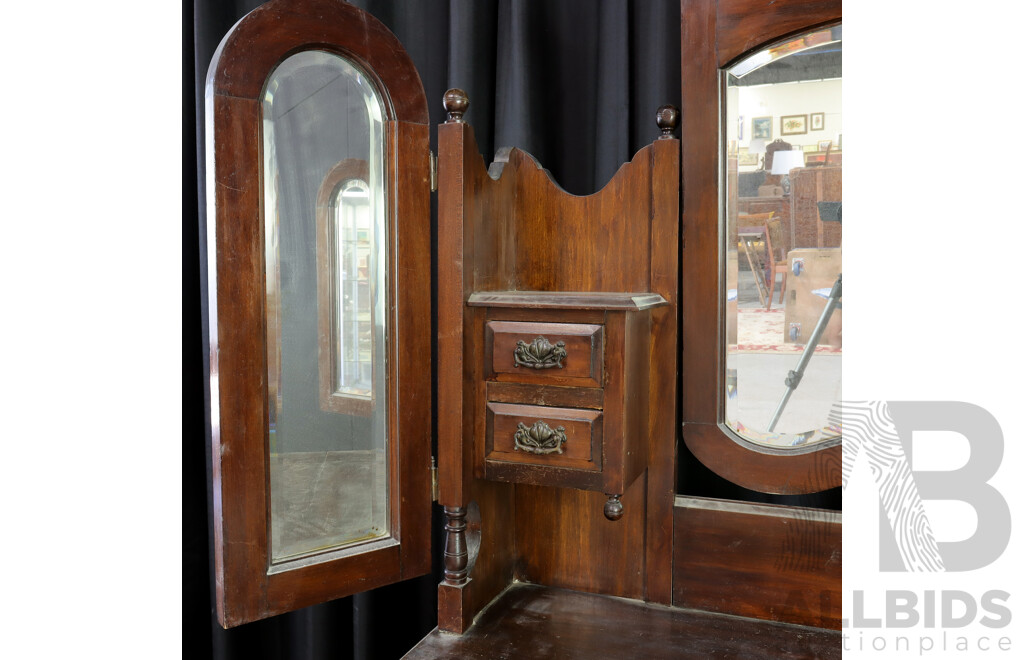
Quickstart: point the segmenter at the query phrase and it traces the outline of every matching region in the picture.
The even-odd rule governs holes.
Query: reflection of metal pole
[[[786,391],[776,409],[768,426],[768,432],[774,431],[780,417],[792,394],[799,385],[807,365],[835,309],[839,306],[842,296],[842,273],[837,278],[831,291],[822,314],[818,321],[795,369],[790,371],[785,379]]]

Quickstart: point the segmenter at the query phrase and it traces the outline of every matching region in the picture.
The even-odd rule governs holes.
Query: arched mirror
[[[726,327],[723,389],[725,425],[744,440],[771,448],[798,448],[840,441],[841,429],[829,418],[841,397],[842,351],[841,273],[842,269],[842,48],[841,25],[811,31],[754,52],[725,70],[724,193],[721,209],[722,243],[726,271],[722,299]]]
[[[426,102],[417,72],[399,42],[383,25],[356,7],[332,0],[271,0],[242,19],[224,39],[211,64],[207,88],[208,253],[212,486],[218,618],[228,627],[423,574],[429,570],[430,470],[430,289],[429,150]]]
[[[269,422],[272,563],[386,537],[389,533],[388,509],[387,406],[372,406],[374,400],[387,401],[388,380],[385,376],[387,317],[386,255],[379,252],[387,240],[388,228],[384,189],[384,103],[377,86],[352,61],[331,52],[309,50],[290,55],[269,75],[262,101],[264,232],[268,327],[274,328],[274,341],[267,341],[268,382],[272,393]]]

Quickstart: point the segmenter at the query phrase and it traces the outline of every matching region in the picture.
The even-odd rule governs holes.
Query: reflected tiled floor
[[[387,533],[386,466],[383,451],[357,450],[349,451],[290,452],[270,455],[271,485],[272,553],[275,560],[303,554],[344,544],[382,536]]]
[[[730,366],[736,369],[736,394],[730,407],[730,417],[740,420],[748,427],[765,430],[787,387],[785,382],[788,372],[797,367],[801,354],[797,352],[780,354],[758,353],[741,353],[729,357]],[[786,433],[800,433],[825,427],[833,405],[842,398],[842,354],[827,355],[815,354],[808,364],[802,380],[786,406],[775,431]],[[765,309],[760,302],[752,273],[742,265],[739,270],[737,307],[741,310]],[[772,309],[782,309],[779,291],[781,287],[777,283]]]

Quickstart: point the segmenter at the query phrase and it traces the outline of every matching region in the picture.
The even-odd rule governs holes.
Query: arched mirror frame
[[[401,44],[383,24],[356,7],[334,0],[273,0],[250,13],[231,29],[214,55],[207,81],[206,104],[208,297],[214,548],[218,619],[225,628],[428,573],[430,569],[430,449],[431,381],[429,157],[429,130],[426,100],[418,74]],[[390,383],[388,400],[390,536],[380,542],[336,551],[282,568],[271,565],[269,549],[267,327],[264,250],[261,112],[264,85],[274,68],[290,55],[306,50],[323,50],[342,56],[369,73],[384,97],[386,109],[385,152],[389,234],[387,373]]]
[[[723,70],[738,60],[762,48],[810,30],[841,23],[841,0],[693,0],[682,3],[682,182],[681,381],[682,436],[691,452],[706,466],[729,481],[755,491],[780,494],[806,494],[841,485],[842,444],[798,449],[774,449],[743,440],[724,424],[724,314],[721,307],[723,279],[720,230],[722,121],[725,112]]]

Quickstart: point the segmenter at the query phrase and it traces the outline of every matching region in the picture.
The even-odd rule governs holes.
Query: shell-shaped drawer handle
[[[548,454],[555,453],[562,454],[567,440],[564,427],[560,426],[554,429],[543,421],[539,420],[528,428],[524,423],[519,423],[514,436],[514,449],[534,454]]]
[[[522,340],[518,341],[514,353],[514,367],[522,366],[537,369],[544,369],[556,367],[563,368],[562,360],[568,358],[564,340],[553,344],[543,336],[539,336],[528,344]]]

